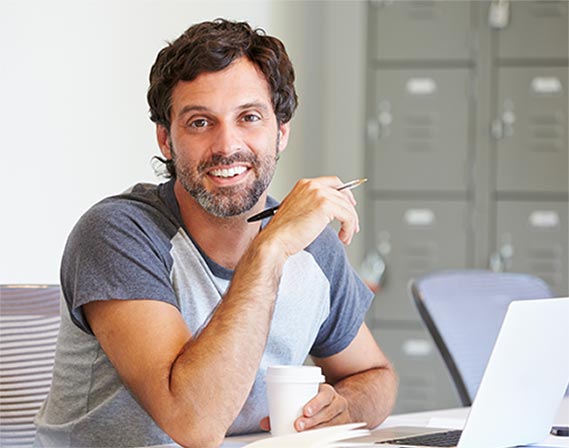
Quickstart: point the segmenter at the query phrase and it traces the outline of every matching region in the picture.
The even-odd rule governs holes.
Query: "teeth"
[[[236,166],[238,167],[234,167],[226,169],[216,169],[211,171],[210,174],[214,176],[219,177],[227,178],[235,176],[241,174],[246,171],[246,167],[242,166]]]

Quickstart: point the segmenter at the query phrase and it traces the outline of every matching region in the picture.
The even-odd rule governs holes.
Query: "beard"
[[[170,138],[169,142],[176,171],[176,177],[187,192],[209,213],[217,217],[226,218],[242,214],[250,210],[259,200],[268,187],[274,175],[278,154],[279,136],[277,135],[276,143],[274,152],[261,157],[249,152],[245,153],[238,152],[227,156],[219,154],[214,154],[208,159],[196,164],[189,162],[183,163],[177,159],[175,149]],[[212,191],[208,191],[205,186],[204,181],[208,169],[218,166],[229,165],[240,162],[247,163],[255,176],[252,183],[235,186],[219,187]]]

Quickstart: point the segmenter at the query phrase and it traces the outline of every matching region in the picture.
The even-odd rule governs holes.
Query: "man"
[[[82,217],[69,238],[62,261],[61,284],[68,311],[63,313],[51,392],[37,418],[36,444],[67,446],[144,446],[176,442],[187,447],[219,446],[226,435],[269,429],[263,376],[268,364],[302,364],[309,353],[328,379],[295,423],[297,431],[360,420],[374,427],[390,413],[396,394],[396,375],[362,321],[372,296],[349,266],[339,240],[327,226],[332,220],[340,221],[339,239],[348,245],[359,226],[352,193],[336,190],[343,182],[332,176],[298,182],[272,218],[249,224],[246,218],[276,203],[266,196],[279,153],[286,148],[296,101],[293,69],[281,42],[245,24],[218,20],[193,26],[160,52],[151,72],[148,98],[161,152],[172,180],[159,186],[137,185],[127,193],[101,201]]]

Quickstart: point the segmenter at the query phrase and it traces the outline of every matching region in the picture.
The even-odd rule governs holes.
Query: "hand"
[[[307,403],[303,409],[303,415],[296,420],[295,424],[295,428],[299,431],[325,426],[337,425],[352,422],[347,400],[342,395],[338,394],[334,387],[328,384],[321,384],[317,396]]]
[[[354,234],[359,231],[359,220],[355,208],[356,201],[351,191],[347,190],[336,191],[343,183],[336,177],[322,177],[313,179],[305,179],[298,181],[292,190],[283,201],[278,210],[267,227],[263,231],[267,237],[271,236],[277,240],[283,248],[286,255],[290,256],[308,246],[324,229],[331,221],[336,220],[340,222],[339,239],[346,244],[350,243]]]
[[[295,430],[300,431],[326,426],[337,425],[347,423],[351,423],[352,419],[349,411],[347,401],[344,397],[337,393],[333,386],[326,384],[321,384],[317,395],[303,407],[303,415],[295,421]],[[270,428],[270,422],[268,416],[261,420],[260,425],[261,429],[268,431]]]

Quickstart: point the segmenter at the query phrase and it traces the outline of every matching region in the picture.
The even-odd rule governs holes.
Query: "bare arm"
[[[282,263],[270,248],[260,244],[257,250],[251,251],[243,261],[250,269],[238,269],[229,291],[209,323],[198,337],[193,338],[178,310],[169,304],[150,300],[93,302],[84,307],[86,315],[103,348],[126,385],[163,430],[183,446],[216,446],[220,444],[226,431],[239,412],[253,383],[267,337]]]
[[[251,389],[266,342],[279,282],[286,259],[308,245],[332,219],[338,219],[342,225],[340,237],[348,243],[357,227],[357,220],[351,196],[335,191],[341,182],[333,177],[316,180],[299,182],[283,203],[276,216],[251,244],[236,269],[230,286],[222,302],[201,334],[194,339],[177,309],[168,304],[150,300],[128,301],[113,300],[86,304],[84,308],[88,321],[105,352],[129,389],[162,429],[181,445],[206,447],[220,445],[227,430],[238,414]]]
[[[379,348],[365,324],[363,324],[355,338],[349,346],[341,352],[328,358],[314,358],[315,364],[321,366],[329,384],[323,385],[317,397],[307,404],[304,417],[300,417],[295,424],[299,430],[320,426],[353,422],[366,422],[368,427],[372,428],[380,424],[390,413],[395,401],[397,389],[397,379],[394,369]]]

